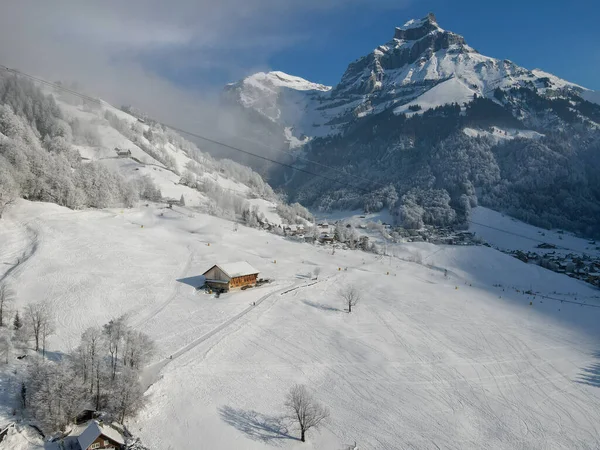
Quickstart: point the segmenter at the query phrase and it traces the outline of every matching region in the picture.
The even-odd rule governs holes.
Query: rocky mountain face
[[[328,166],[327,176],[342,182],[338,183],[274,166],[269,168],[271,183],[282,187],[296,200],[321,208],[391,208],[404,225],[418,226],[422,223],[460,223],[468,220],[470,208],[479,202],[542,226],[564,227],[590,234],[600,233],[600,179],[600,107],[597,93],[539,70],[528,70],[508,60],[500,60],[483,55],[468,45],[462,36],[441,28],[433,14],[395,29],[393,39],[350,64],[339,83],[331,88],[278,72],[256,74],[226,87],[223,99],[247,117],[257,117],[255,132],[265,125],[271,136],[278,136],[285,150],[294,149],[285,161],[324,175],[324,166]]]

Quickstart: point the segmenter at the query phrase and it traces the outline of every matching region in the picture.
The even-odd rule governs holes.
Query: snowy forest
[[[94,132],[77,121],[68,123],[51,95],[46,95],[31,82],[9,75],[0,77],[0,215],[5,205],[17,197],[54,203],[71,208],[121,206],[130,206],[140,199],[160,199],[160,193],[149,178],[143,178],[130,183],[98,162],[83,162],[72,144],[81,140],[92,143],[95,139]]]
[[[90,161],[80,155],[77,146],[102,147],[102,139],[98,131],[98,122],[111,127],[169,170],[182,177],[180,183],[199,190],[210,200],[209,212],[226,217],[240,215],[243,209],[250,209],[244,202],[244,196],[280,201],[269,185],[253,170],[228,159],[219,160],[199,150],[197,146],[161,124],[146,118],[143,123],[124,119],[109,109],[103,110],[101,101],[93,102],[59,91],[48,95],[32,82],[16,75],[1,73],[0,78],[0,218],[5,207],[19,197],[31,200],[51,202],[74,209],[86,208],[131,207],[141,200],[159,201],[163,198],[160,190],[148,175],[127,179],[118,171],[112,170],[100,161]],[[59,96],[62,102],[79,106],[97,115],[97,123],[65,115],[54,96]],[[201,176],[216,173],[249,187],[249,191],[242,196],[223,188],[217,183]],[[172,151],[183,151],[192,160],[184,167],[179,167]]]
[[[17,356],[27,362],[23,370],[14,369],[10,380],[16,397],[14,402],[25,416],[29,415],[35,418],[45,433],[51,433],[63,429],[77,417],[83,409],[92,409],[122,423],[124,419],[133,416],[144,404],[144,390],[139,380],[140,373],[155,352],[155,344],[146,334],[128,326],[126,316],[119,317],[102,326],[90,327],[82,333],[79,345],[69,353],[49,353],[46,347],[47,340],[56,333],[59,313],[50,301],[39,301],[28,305],[20,312],[14,306],[15,292],[5,283],[0,286],[0,355],[3,363],[7,364]]]

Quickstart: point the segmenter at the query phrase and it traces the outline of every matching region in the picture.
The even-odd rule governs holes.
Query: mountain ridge
[[[391,40],[349,64],[340,81],[330,89],[296,91],[289,85],[270,91],[268,108],[261,108],[260,98],[248,108],[238,100],[243,91],[243,81],[226,88],[228,104],[269,122],[269,136],[279,136],[285,149],[294,149],[285,163],[311,168],[311,162],[332,167],[331,176],[337,180],[341,172],[379,181],[360,187],[371,195],[273,166],[266,169],[272,185],[282,188],[293,199],[321,209],[390,207],[396,213],[398,222],[415,226],[421,223],[458,224],[468,220],[469,209],[480,201],[487,206],[514,214],[519,218],[544,227],[558,226],[581,232],[599,234],[600,180],[593,170],[600,170],[600,94],[539,69],[528,70],[507,59],[497,59],[479,53],[460,35],[441,28],[433,14],[395,28]],[[449,213],[439,222],[427,212],[440,202]],[[255,134],[260,135],[261,122],[257,119]],[[523,171],[524,161],[536,170]],[[446,174],[449,166],[458,172],[452,176]],[[413,213],[420,218],[415,221],[407,219]],[[409,194],[413,188],[425,192]]]

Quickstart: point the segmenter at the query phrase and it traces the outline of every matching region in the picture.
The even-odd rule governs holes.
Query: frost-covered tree
[[[320,427],[330,416],[329,410],[318,402],[317,402],[304,385],[294,385],[287,394],[285,402],[285,406],[288,413],[288,418],[297,424],[300,430],[300,441],[305,442],[306,438],[306,434],[310,429]]]
[[[110,359],[111,379],[114,380],[116,376],[119,357],[119,350],[121,347],[123,339],[127,331],[126,319],[124,315],[120,317],[112,320],[103,327],[103,332],[107,349]]]
[[[144,390],[139,381],[139,373],[129,367],[125,367],[120,372],[118,376],[111,385],[109,399],[106,409],[122,424],[125,419],[134,415],[144,404]]]
[[[28,322],[32,335],[32,337],[35,343],[35,352],[39,351],[40,347],[40,344],[44,344],[45,339],[52,330],[54,317],[54,312],[50,303],[46,301],[41,301],[28,305],[25,310]]]
[[[147,335],[145,333],[128,328],[125,332],[123,340],[124,341],[123,346],[122,357],[123,365],[135,370],[141,370],[151,357],[155,351],[155,346],[153,340]]]
[[[13,348],[12,330],[8,328],[2,328],[0,331],[0,359],[4,360],[5,364],[8,364],[9,358],[12,352]]]
[[[358,304],[361,299],[361,295],[359,290],[353,285],[349,285],[339,290],[339,294],[347,308],[349,313],[353,312],[352,311],[352,307]]]
[[[38,357],[33,357],[28,368],[27,377],[24,383],[27,407],[38,421],[45,432],[54,432],[63,428],[74,419],[87,398],[87,393],[85,387],[73,373],[70,366],[66,363],[47,361]]]
[[[14,293],[12,289],[5,283],[0,284],[0,327],[3,327],[7,325],[6,318],[9,312],[11,306],[14,302]]]
[[[321,272],[321,268],[319,267],[315,267],[315,270],[314,268],[313,272],[315,279],[319,279],[318,278]]]
[[[13,171],[5,157],[0,153],[0,220],[2,217],[3,213],[8,205],[12,204],[18,196],[19,192],[18,187],[13,175]]]
[[[15,316],[13,322],[13,329],[16,330],[20,330],[23,326],[23,324],[19,315],[19,313],[20,312],[16,311]]]

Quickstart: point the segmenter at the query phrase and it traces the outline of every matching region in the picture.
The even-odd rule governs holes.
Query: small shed
[[[206,280],[205,284],[212,288],[227,291],[235,289],[243,289],[255,286],[258,278],[259,271],[257,270],[248,263],[244,261],[221,264],[216,264],[209,269],[203,274]]]

